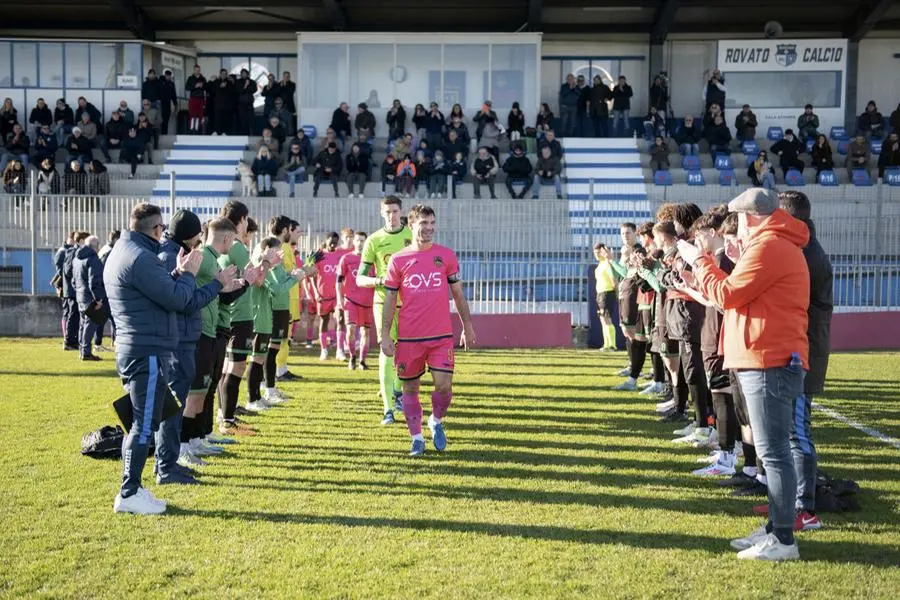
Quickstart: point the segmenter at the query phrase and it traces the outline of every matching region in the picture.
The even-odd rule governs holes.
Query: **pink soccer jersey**
[[[333,252],[324,252],[322,260],[315,264],[317,272],[316,285],[319,295],[322,300],[331,300],[336,298],[336,283],[338,272],[338,265],[343,253],[335,251]]]
[[[343,256],[339,262],[338,273],[343,279],[343,296],[349,301],[364,307],[371,307],[373,304],[375,288],[362,288],[356,285],[356,278],[361,261],[361,256],[354,253],[348,253]],[[374,277],[374,267],[371,267],[369,275]]]
[[[398,291],[400,302],[398,326],[398,341],[427,341],[452,336],[450,305],[449,280],[459,278],[459,264],[455,253],[449,248],[435,244],[429,250],[417,250],[407,248],[393,255],[390,260],[384,285],[386,289]]]

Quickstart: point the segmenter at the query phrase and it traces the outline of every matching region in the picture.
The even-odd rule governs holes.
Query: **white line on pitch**
[[[819,411],[868,435],[893,447],[900,450],[900,440],[895,439],[880,432],[844,416],[832,409],[823,406],[816,402],[812,402],[812,407]]]

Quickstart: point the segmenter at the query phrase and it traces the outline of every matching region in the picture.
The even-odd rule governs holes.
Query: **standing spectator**
[[[352,132],[349,111],[349,107],[346,102],[342,102],[337,109],[333,112],[330,127],[334,130],[336,137],[340,142],[341,149],[343,150],[346,138],[352,136]]]
[[[707,111],[713,104],[717,104],[724,114],[724,110],[726,99],[727,88],[724,77],[718,68],[714,68],[711,73],[709,78],[704,88],[702,96],[705,102],[705,107]]]
[[[86,189],[89,194],[96,195],[108,195],[110,190],[109,176],[107,168],[98,160],[92,160],[86,164]]]
[[[817,135],[817,137],[811,153],[812,157],[812,163],[816,170],[817,177],[822,170],[833,170],[834,164],[831,147],[824,134]]]
[[[859,117],[857,123],[858,130],[864,133],[868,139],[882,139],[884,136],[884,120],[882,115],[877,109],[875,101],[869,101],[864,112]]]
[[[609,101],[613,96],[608,86],[604,84],[600,75],[596,75],[593,80],[593,85],[588,92],[588,109],[593,127],[593,135],[596,137],[604,138],[609,136]]]
[[[50,158],[51,162],[55,162],[55,157],[58,146],[56,137],[51,130],[50,125],[43,125],[39,130],[36,135],[33,148],[34,149],[33,162],[39,165],[45,158]]]
[[[364,101],[358,105],[357,114],[355,118],[354,123],[358,138],[363,139],[368,139],[374,137],[376,126],[376,120],[374,114],[368,110],[368,106]]]
[[[118,111],[124,122],[129,125],[136,123],[135,115],[128,105],[126,101],[122,100],[119,105]],[[99,120],[95,122],[98,124],[98,132],[102,124]]]
[[[91,236],[86,239],[85,244],[76,251],[73,261],[73,279],[76,291],[76,299],[81,316],[79,329],[80,355],[82,361],[100,361],[99,357],[92,352],[94,338],[96,333],[97,323],[88,316],[87,312],[91,309],[105,311],[104,306],[106,295],[103,280],[103,266],[98,256],[99,240],[96,236]]]
[[[220,69],[218,78],[209,84],[209,91],[213,108],[213,133],[219,135],[229,135],[233,132],[234,116],[237,100],[237,91],[234,84],[228,77],[228,72],[224,69]]]
[[[848,145],[846,162],[847,166],[848,179],[852,180],[852,173],[854,169],[864,169],[868,171],[869,163],[871,156],[871,151],[870,146],[862,132],[857,132],[853,141]]]
[[[425,133],[425,124],[427,115],[424,106],[421,104],[416,104],[414,109],[412,121],[414,126],[416,136],[420,137],[424,137]]]
[[[386,120],[389,130],[388,141],[389,143],[403,136],[405,132],[406,120],[406,113],[401,103],[398,99],[394,99],[391,108],[387,114]]]
[[[57,100],[54,111],[53,122],[54,120],[53,132],[57,137],[57,142],[60,146],[64,144],[66,138],[71,132],[74,125],[74,114],[71,108],[65,101],[65,99],[61,98]]]
[[[296,94],[296,84],[291,79],[291,73],[288,71],[284,71],[278,87],[278,96],[283,102],[285,109],[293,116],[296,112],[295,98]],[[287,126],[293,127],[293,122],[287,122]]]
[[[818,135],[819,119],[817,115],[813,113],[813,105],[807,104],[804,109],[804,113],[799,116],[797,122],[798,134],[804,145],[809,138],[814,138]]]
[[[434,159],[431,166],[428,183],[428,188],[431,198],[443,197],[446,192],[447,184],[447,177],[450,173],[451,168],[449,163],[445,159],[444,154],[442,150],[437,150],[434,155]]]
[[[188,116],[189,120],[188,127],[189,132],[193,134],[199,134],[203,129],[203,122],[205,111],[207,96],[208,83],[205,77],[201,72],[201,68],[198,64],[193,66],[193,74],[186,80],[185,91],[188,97]]]
[[[252,171],[257,179],[257,183],[258,195],[263,197],[268,196],[274,196],[274,191],[272,186],[272,182],[276,175],[278,167],[277,163],[270,152],[267,146],[260,147],[256,157],[252,164]]]
[[[512,108],[508,114],[507,125],[507,133],[510,141],[512,142],[517,141],[524,136],[525,122],[525,117],[520,108],[519,102],[515,101],[512,105]]]
[[[74,260],[76,253],[91,234],[81,231],[74,231],[72,237],[72,244],[66,246],[61,257],[57,254],[57,261],[58,271],[61,275],[62,283],[62,297],[65,304],[63,311],[65,341],[63,350],[78,350],[80,346],[78,334],[81,317],[80,315],[74,278]]]
[[[396,184],[397,171],[397,167],[394,155],[389,153],[386,156],[381,166],[381,181],[382,179],[381,191],[384,196],[386,192],[386,186],[390,184],[395,186],[395,192],[399,194]]]
[[[162,233],[165,228],[159,207],[148,204],[139,204],[132,210],[129,231],[124,232],[109,257],[104,272],[104,283],[109,300],[112,317],[117,327],[116,368],[131,399],[134,420],[123,444],[122,452],[124,465],[121,489],[114,502],[114,511],[141,514],[159,514],[165,512],[166,504],[157,499],[141,485],[141,476],[147,457],[150,438],[162,418],[162,409],[167,388],[169,363],[177,344],[176,311],[184,311],[193,297],[195,286],[194,278],[202,262],[202,253],[194,250],[178,258],[176,270],[179,277],[173,278],[158,257]]]
[[[313,198],[317,197],[319,187],[322,181],[326,179],[330,180],[333,187],[335,197],[338,197],[338,182],[343,166],[341,157],[337,150],[337,146],[335,142],[331,142],[324,151],[319,154],[316,158],[314,181]]]
[[[538,140],[542,139],[548,130],[552,129],[554,116],[548,103],[542,103],[540,110],[536,118],[535,127]],[[594,135],[597,135],[596,130]]]
[[[148,100],[153,106],[161,107],[164,94],[164,90],[161,79],[160,81],[155,70],[151,68],[148,72],[146,77],[142,84],[141,95],[141,100]],[[133,124],[133,114],[131,122]]]
[[[64,350],[72,350],[73,348],[68,345],[68,338],[66,334],[68,311],[67,299],[64,293],[64,279],[63,275],[65,258],[67,250],[74,246],[74,238],[77,232],[75,231],[70,231],[61,247],[56,250],[53,257],[53,262],[55,271],[52,283],[60,300],[60,307],[62,312],[61,325],[61,331],[64,337]]]
[[[651,160],[650,166],[653,171],[667,171],[670,167],[669,156],[670,150],[663,137],[658,135],[655,138],[654,143],[650,150]]]
[[[432,102],[428,113],[425,118],[425,139],[432,150],[438,148],[442,144],[443,138],[443,133],[446,126],[445,119],[436,102]]]
[[[136,173],[138,164],[143,162],[143,157],[146,150],[146,145],[141,139],[137,137],[137,128],[130,127],[125,138],[121,141],[121,149],[119,159],[119,163],[130,163],[131,169],[129,179],[133,179]]]
[[[401,161],[397,163],[395,171],[395,185],[397,193],[402,197],[409,197],[414,187],[417,174],[417,169],[409,154],[406,154]]]
[[[79,166],[83,166],[84,162],[92,159],[91,143],[86,137],[82,135],[82,131],[80,127],[74,127],[71,134],[66,142],[65,147],[68,153],[69,162],[77,162]]]
[[[714,161],[716,154],[731,154],[730,143],[732,139],[731,133],[729,129],[725,124],[721,115],[717,115],[712,125],[703,130],[703,134],[709,145],[709,151]]]
[[[881,152],[878,159],[878,170],[879,178],[883,178],[886,168],[900,167],[900,141],[898,141],[898,131],[892,131],[888,138],[883,141],[881,148]]]
[[[474,196],[476,200],[481,198],[480,192],[482,184],[487,184],[492,199],[496,199],[494,184],[495,176],[499,169],[497,161],[485,146],[478,149],[478,153],[471,166],[471,173],[473,180]]]
[[[736,138],[738,142],[751,141],[755,139],[756,135],[756,129],[758,125],[757,117],[750,108],[749,104],[744,104],[740,113],[736,116],[735,121]]]
[[[350,200],[354,197],[354,191],[357,185],[359,188],[358,196],[360,199],[365,198],[364,193],[368,175],[370,171],[369,154],[361,151],[361,147],[359,143],[354,143],[345,160],[345,168],[347,175],[347,182]]]
[[[620,137],[626,137],[630,127],[630,118],[631,98],[633,95],[633,90],[628,84],[624,75],[620,75],[617,84],[612,90],[613,106],[613,121],[614,135]]]
[[[18,121],[18,111],[14,106],[11,98],[6,97],[0,109],[0,138],[5,140],[7,135],[12,132],[13,126],[20,121]]]
[[[279,84],[276,82],[274,73],[267,73],[267,81],[261,91],[261,95],[264,99],[264,115],[269,116],[274,107],[275,101],[279,93]]]
[[[474,116],[473,120],[476,124],[476,139],[478,145],[482,145],[482,138],[486,127],[491,123],[497,130],[497,134],[499,138],[499,121],[496,113],[492,108],[492,102],[489,100],[485,100],[480,111]]]
[[[45,125],[50,126],[53,122],[53,115],[43,98],[38,98],[36,105],[31,111],[28,121],[29,127],[27,134],[31,137],[36,137],[39,130]]]
[[[569,73],[566,77],[566,81],[561,86],[559,94],[559,105],[561,120],[561,135],[565,137],[573,135],[575,127],[577,114],[578,105],[580,98],[580,91],[577,87],[575,78],[573,74]]]
[[[160,110],[147,101],[143,101],[142,106],[142,111],[150,125],[153,132],[154,150],[159,150],[159,137],[162,131],[162,116]]]
[[[588,108],[590,89],[591,86],[587,84],[584,75],[578,75],[576,82],[576,86],[579,91],[579,98],[577,107],[576,126],[575,136],[583,138],[586,134],[586,123],[588,116]]]
[[[532,177],[533,167],[530,161],[519,144],[514,144],[512,153],[506,160],[503,165],[503,170],[506,174],[506,187],[512,199],[523,199],[532,186]],[[513,183],[523,183],[523,190],[517,196],[513,187]]]
[[[561,167],[559,159],[553,156],[549,146],[543,146],[540,150],[540,155],[536,163],[533,185],[533,199],[538,199],[541,186],[552,183],[554,185],[557,199],[562,199],[561,176],[560,178]]]
[[[27,169],[29,162],[30,144],[30,139],[25,133],[21,125],[16,122],[10,132],[5,136],[5,152],[0,152],[0,172],[6,166],[7,162],[13,159],[18,159],[24,166]]]
[[[775,188],[774,170],[768,159],[768,155],[766,151],[762,150],[758,154],[757,158],[748,165],[748,175],[753,186],[771,190]]]
[[[58,194],[60,190],[60,175],[56,169],[55,162],[50,158],[44,158],[39,164],[39,169],[37,173],[37,193],[43,195],[54,194]]]
[[[169,123],[172,111],[178,109],[178,99],[172,71],[167,68],[164,73],[164,78],[162,81],[162,96],[160,109],[162,118],[160,128],[162,135],[169,135]]]
[[[899,102],[897,108],[892,112],[890,116],[890,126],[892,131],[900,131],[900,104]]]
[[[102,114],[93,104],[89,102],[83,96],[78,98],[77,103],[78,107],[75,111],[74,118],[75,123],[81,124],[83,121],[83,114],[86,113],[90,116],[90,121],[96,124],[102,124]]]
[[[111,162],[111,160],[104,136],[99,133],[98,126],[92,119],[88,111],[83,111],[79,125],[83,137],[87,139],[92,148],[99,148],[107,162]]]
[[[686,115],[682,125],[677,132],[675,138],[682,156],[697,156],[699,153],[699,142],[702,136],[699,125],[695,120],[694,115]]]
[[[661,114],[665,119],[669,118],[668,112],[669,94],[667,82],[663,75],[657,75],[651,85],[649,92],[649,105],[656,109],[657,113]]]
[[[254,103],[255,97],[258,87],[255,81],[250,78],[250,74],[248,69],[241,69],[240,74],[240,78],[236,85],[237,103],[237,133],[240,135],[253,135]]]
[[[780,157],[780,165],[785,176],[790,169],[796,169],[802,173],[804,168],[804,163],[798,156],[804,152],[805,146],[793,135],[793,130],[789,128],[785,131],[784,138],[776,143],[771,147],[771,151]]]
[[[289,198],[295,198],[295,186],[298,179],[305,180],[307,168],[310,163],[304,153],[301,145],[298,141],[294,140],[290,146],[283,165],[287,181],[289,185]]]
[[[118,111],[114,111],[111,115],[110,119],[106,124],[105,128],[107,139],[107,147],[110,149],[119,149],[123,141],[127,135],[127,129],[132,126],[125,123]]]
[[[810,276],[802,251],[810,237],[806,224],[793,218],[780,208],[777,196],[772,191],[751,188],[733,200],[728,208],[739,215],[739,236],[743,244],[743,251],[731,274],[727,275],[715,266],[714,258],[685,241],[678,241],[678,252],[685,261],[694,267],[694,277],[702,294],[724,310],[724,368],[735,370],[747,403],[756,450],[765,467],[768,480],[769,522],[746,537],[732,541],[731,546],[739,551],[738,558],[775,561],[798,559],[799,553],[794,538],[796,479],[790,444],[794,403],[803,392],[804,369],[808,367],[807,311],[810,303]]]

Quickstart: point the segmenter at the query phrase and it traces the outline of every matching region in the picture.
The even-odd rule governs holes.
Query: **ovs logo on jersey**
[[[428,274],[414,273],[406,276],[403,281],[403,286],[410,289],[419,290],[423,288],[428,289],[436,289],[442,287],[443,279],[441,272],[433,272]]]
[[[338,271],[338,266],[333,264],[326,264],[322,266],[322,271],[327,274],[336,274]]]

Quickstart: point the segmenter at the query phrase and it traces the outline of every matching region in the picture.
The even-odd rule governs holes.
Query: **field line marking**
[[[826,407],[816,402],[812,402],[811,406],[817,410],[824,413],[829,416],[866,434],[899,450],[900,450],[900,441],[876,430],[846,417],[834,410]]]

